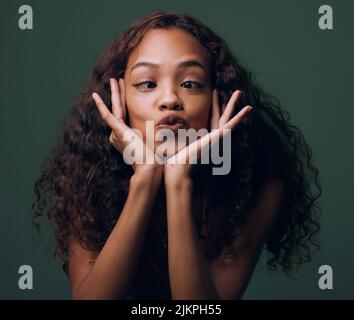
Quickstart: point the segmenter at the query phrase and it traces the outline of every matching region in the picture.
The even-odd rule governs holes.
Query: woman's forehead
[[[178,28],[171,29],[154,29],[149,31],[143,38],[139,45],[134,49],[129,58],[127,65],[128,69],[141,62],[146,62],[157,65],[162,65],[174,63],[176,66],[185,61],[191,60],[198,61],[199,63],[207,68],[209,62],[207,49],[201,45],[199,41],[192,35]]]

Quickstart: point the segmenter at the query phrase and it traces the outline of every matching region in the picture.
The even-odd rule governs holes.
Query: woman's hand
[[[211,113],[210,127],[214,130],[180,150],[173,156],[168,159],[164,169],[165,181],[166,186],[178,186],[183,184],[187,181],[190,181],[190,173],[193,165],[192,164],[197,162],[204,150],[215,143],[226,134],[228,130],[223,130],[226,129],[233,130],[246,116],[252,109],[251,105],[244,107],[238,114],[233,117],[232,116],[236,104],[241,94],[241,91],[237,90],[233,93],[229,101],[226,106],[224,105],[222,109],[223,111],[220,117],[220,107],[218,101],[218,95],[217,90],[213,90],[213,100]]]
[[[125,123],[126,115],[125,88],[123,79],[119,79],[119,84],[116,79],[112,78],[110,80],[111,91],[112,113],[109,110],[102,99],[97,93],[93,93],[92,96],[103,120],[112,130],[108,140],[122,155],[127,156],[128,153],[124,153],[125,148],[133,148],[134,150],[136,159],[144,159],[143,163],[135,163],[129,159],[125,159],[131,161],[135,177],[153,179],[159,184],[163,173],[163,166],[159,165],[155,160],[154,153],[134,131]]]

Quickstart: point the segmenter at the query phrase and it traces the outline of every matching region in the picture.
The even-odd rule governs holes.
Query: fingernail
[[[254,108],[252,106],[248,106],[247,112],[248,110],[248,112],[252,110]]]

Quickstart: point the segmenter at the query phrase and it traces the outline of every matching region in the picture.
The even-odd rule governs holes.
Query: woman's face
[[[170,128],[192,128],[196,130],[203,128],[208,128],[208,121],[212,100],[212,90],[210,68],[207,50],[191,35],[180,29],[175,28],[171,29],[154,29],[148,32],[129,57],[125,74],[126,101],[129,117],[129,126],[140,130],[145,140],[146,120],[154,121],[154,133],[162,126],[157,126],[159,121],[167,116],[174,116],[181,117],[181,124],[174,126],[169,122]],[[155,149],[159,144],[155,142]]]

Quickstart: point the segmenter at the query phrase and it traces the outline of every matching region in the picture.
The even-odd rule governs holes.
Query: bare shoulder
[[[239,238],[235,240],[235,245],[238,247],[247,247],[248,250],[252,246],[255,250],[263,244],[267,239],[272,230],[279,213],[280,206],[283,198],[284,186],[282,181],[278,179],[271,179],[263,187],[258,199],[250,213],[248,218]]]
[[[278,214],[283,195],[283,183],[279,180],[272,180],[265,184],[258,200],[249,214],[245,224],[241,231],[231,244],[234,250],[237,254],[236,257],[226,257],[221,255],[210,263],[209,268],[212,277],[221,299],[238,299],[242,297],[256,265],[264,244],[272,230]]]
[[[68,252],[68,269],[71,285],[73,291],[79,286],[81,282],[86,276],[90,270],[97,257],[97,253],[85,248],[77,238],[71,236],[69,237]]]
[[[250,215],[251,218],[253,215],[265,220],[273,217],[277,216],[278,210],[281,204],[283,197],[284,190],[284,186],[283,182],[279,179],[271,179],[264,185],[257,202],[255,205],[254,210]]]
[[[237,252],[244,248],[248,251],[251,246],[258,246],[265,241],[272,229],[277,218],[283,197],[284,189],[284,183],[279,179],[273,179],[266,182],[263,186],[259,196],[253,206],[252,210],[248,213],[248,217],[242,230],[235,239],[233,243],[234,248]]]
[[[209,270],[219,295],[222,300],[235,299],[240,299],[244,292],[250,279],[256,265],[263,246],[273,228],[274,223],[278,214],[283,195],[284,189],[283,182],[275,179],[266,183],[263,188],[259,198],[249,213],[248,218],[242,230],[232,243],[232,247],[237,253],[236,257],[225,258],[221,255],[209,264]]]

